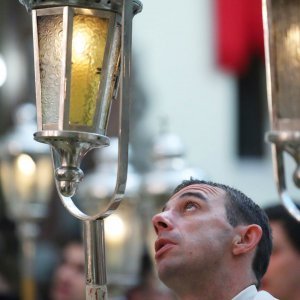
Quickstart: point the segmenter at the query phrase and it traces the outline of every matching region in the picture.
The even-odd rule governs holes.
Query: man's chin
[[[158,276],[162,282],[164,282],[167,286],[167,281],[173,277],[178,272],[178,268],[176,266],[175,262],[170,259],[164,258],[166,259],[162,259],[157,262],[156,261],[156,265]]]

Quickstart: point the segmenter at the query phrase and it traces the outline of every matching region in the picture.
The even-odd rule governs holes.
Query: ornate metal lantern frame
[[[110,215],[118,206],[124,196],[127,176],[128,158],[131,59],[132,17],[143,9],[139,0],[59,0],[55,1],[41,0],[20,0],[32,13],[34,42],[38,129],[34,136],[36,140],[50,145],[54,164],[56,186],[63,204],[72,215],[83,221],[86,265],[86,299],[107,299],[104,235],[104,218]],[[96,147],[109,146],[109,139],[106,135],[106,131],[112,99],[118,96],[120,103],[120,116],[118,166],[115,191],[109,204],[103,211],[96,212],[92,215],[88,215],[80,210],[73,201],[73,197],[76,193],[77,187],[83,176],[80,164],[83,158],[88,151]],[[75,42],[76,21],[81,22],[74,18],[83,19],[83,24],[92,21],[96,24],[90,32],[95,37],[94,31],[104,31],[105,41],[96,40],[96,46],[92,49],[86,49],[86,57],[88,62],[83,64],[85,71],[84,75],[76,73]],[[88,55],[94,51],[100,57],[93,59]],[[59,53],[55,52],[57,39],[59,39]],[[56,30],[55,39],[51,37],[52,30]],[[58,70],[46,70],[50,67]]]

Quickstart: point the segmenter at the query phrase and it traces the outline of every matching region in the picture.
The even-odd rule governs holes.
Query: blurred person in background
[[[300,223],[290,215],[282,205],[274,205],[266,208],[265,211],[269,217],[273,238],[273,249],[268,269],[262,280],[262,288],[281,300],[300,300]]]
[[[85,261],[84,248],[82,242],[79,240],[72,240],[67,243],[63,249],[62,258],[60,263],[54,272],[52,284],[50,290],[50,300],[85,300]]]

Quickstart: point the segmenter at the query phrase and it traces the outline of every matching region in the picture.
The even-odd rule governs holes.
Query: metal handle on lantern
[[[270,142],[274,143],[272,146],[272,153],[274,168],[275,178],[278,190],[281,200],[283,204],[290,214],[294,216],[300,222],[300,211],[289,194],[287,190],[285,178],[284,157],[283,158],[284,151],[288,152],[296,160],[297,166],[294,175],[294,180],[297,185],[300,183],[300,145],[299,147],[300,139],[300,132],[270,132],[267,137]]]
[[[132,0],[123,0],[122,37],[121,65],[120,82],[120,112],[119,116],[120,120],[119,133],[118,167],[115,190],[110,202],[105,210],[94,215],[88,215],[80,210],[75,204],[71,196],[65,196],[61,193],[59,188],[57,189],[60,197],[64,205],[71,214],[84,221],[91,221],[103,219],[111,214],[119,205],[124,196],[127,178],[128,158],[129,130],[130,87],[131,73],[131,56],[132,22],[133,7]],[[55,170],[60,159],[59,153],[52,147],[51,148],[52,156]],[[56,186],[58,182],[55,176]]]

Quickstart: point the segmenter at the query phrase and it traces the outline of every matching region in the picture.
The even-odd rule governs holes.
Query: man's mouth
[[[176,244],[168,239],[160,238],[156,240],[155,245],[155,259],[157,259],[162,256],[165,252],[171,249]]]

